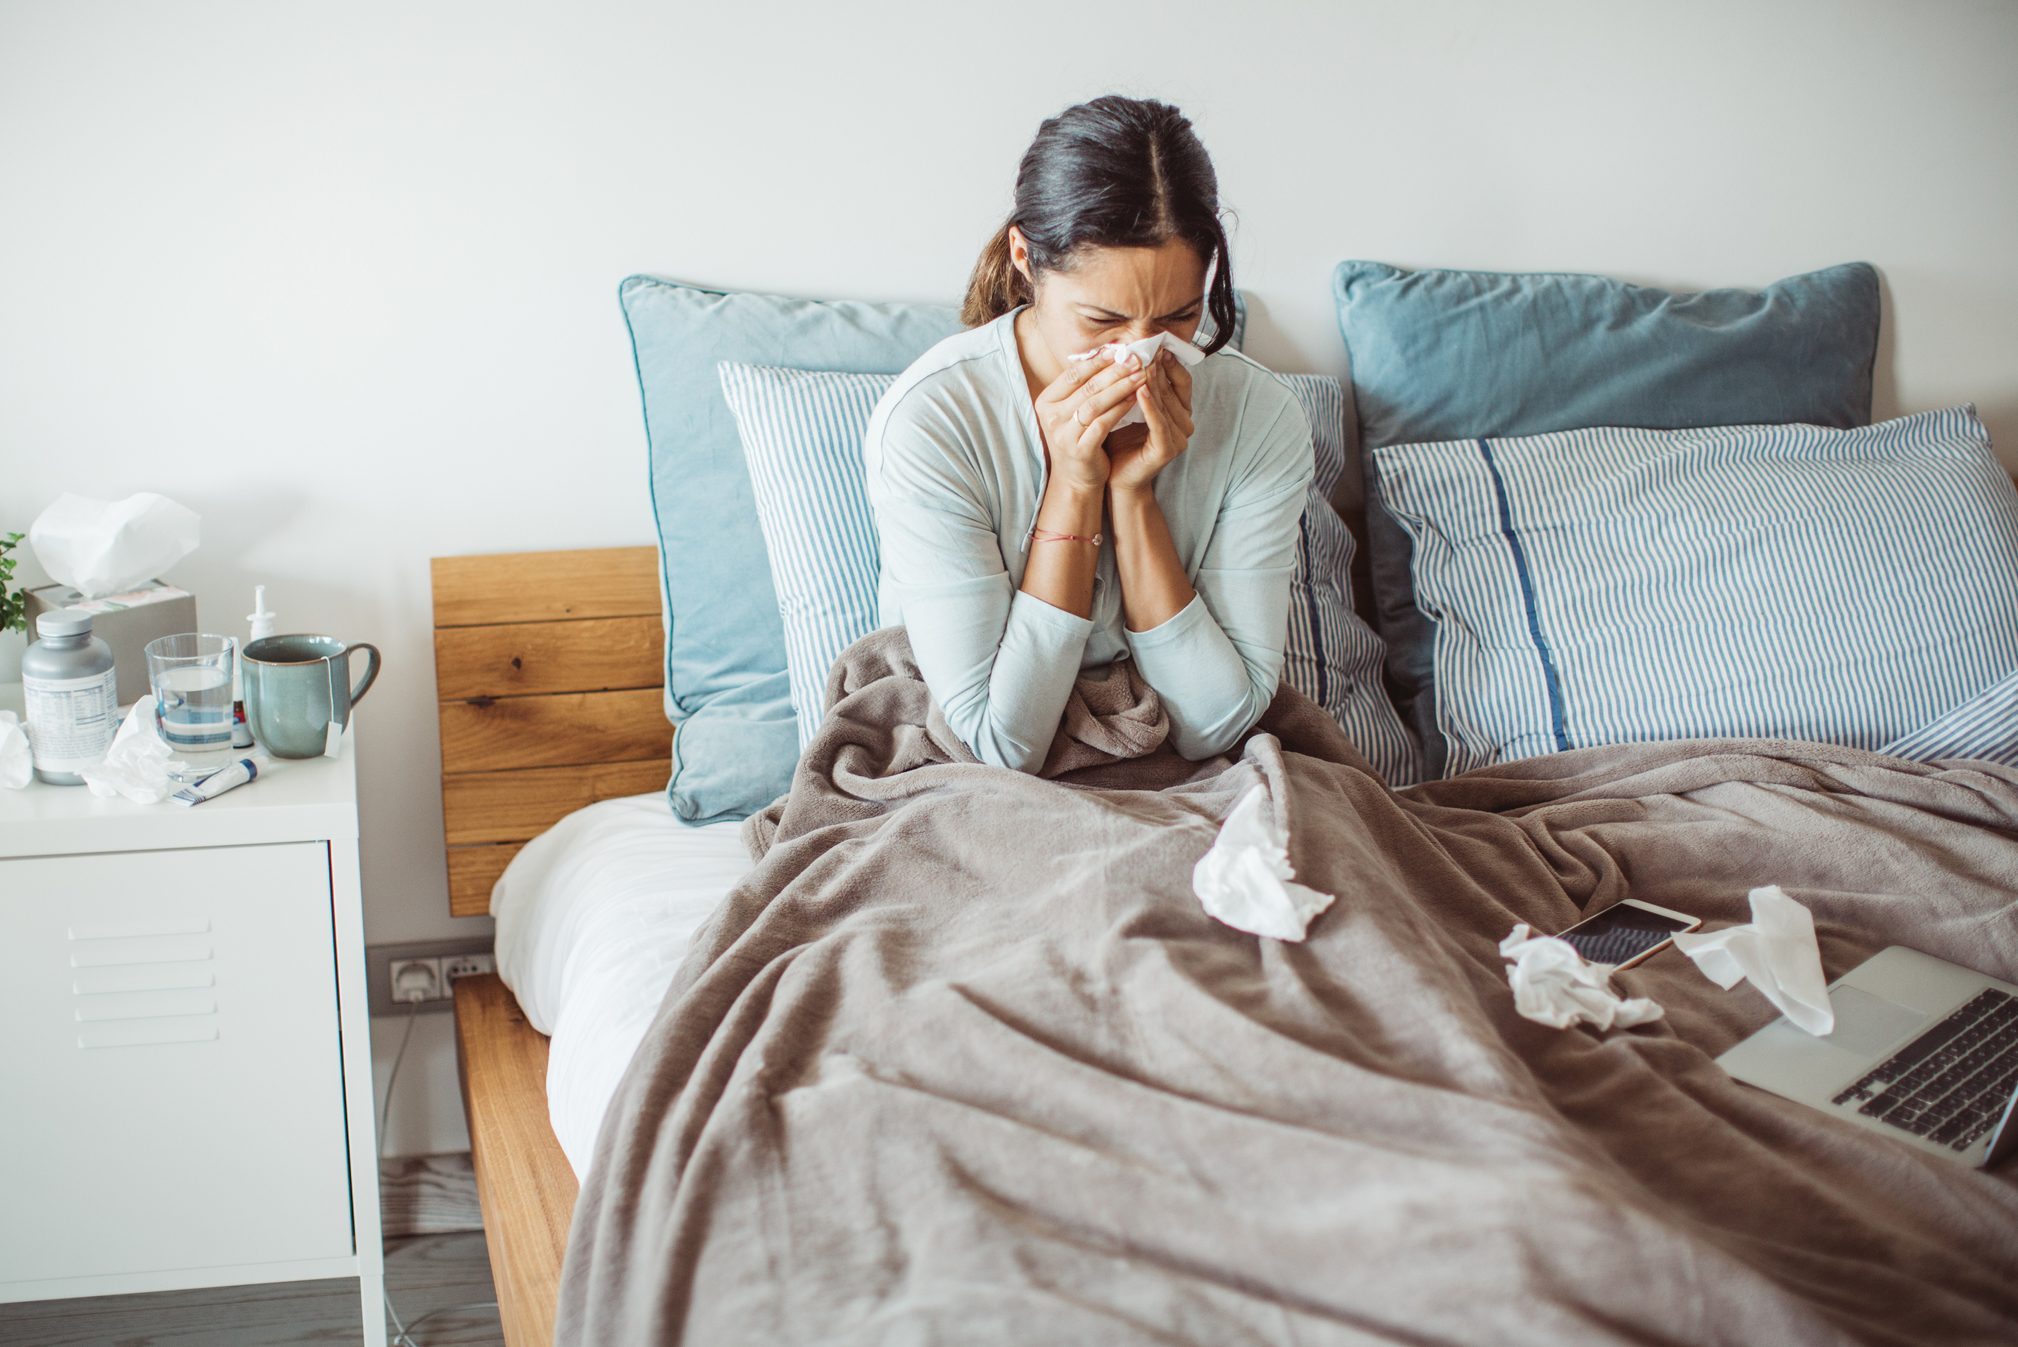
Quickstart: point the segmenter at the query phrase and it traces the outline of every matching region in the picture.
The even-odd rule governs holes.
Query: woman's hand
[[[1063,486],[1099,494],[1109,480],[1110,463],[1104,440],[1127,412],[1148,375],[1132,352],[1124,364],[1097,358],[1070,362],[1033,403],[1048,454],[1050,474]]]
[[[1190,371],[1167,349],[1158,349],[1147,378],[1136,398],[1144,410],[1144,434],[1120,436],[1108,444],[1109,462],[1107,485],[1110,491],[1138,491],[1148,488],[1158,473],[1185,451],[1194,428],[1190,407],[1192,380]]]

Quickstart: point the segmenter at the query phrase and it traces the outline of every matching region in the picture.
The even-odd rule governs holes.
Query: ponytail
[[[1008,231],[1012,221],[1005,221],[984,248],[972,272],[961,311],[961,322],[969,328],[989,322],[1032,298],[1030,283],[1013,264]]]

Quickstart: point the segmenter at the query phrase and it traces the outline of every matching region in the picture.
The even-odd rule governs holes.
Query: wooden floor
[[[291,1344],[361,1343],[356,1282],[297,1283],[0,1305],[0,1347],[286,1347]],[[429,1230],[422,1234],[389,1234],[385,1242],[388,1291],[402,1320],[408,1324],[434,1308],[495,1300],[484,1237],[478,1225],[467,1155],[388,1162],[383,1209],[388,1231]],[[417,1347],[503,1347],[498,1310],[486,1308],[439,1314],[412,1329]]]

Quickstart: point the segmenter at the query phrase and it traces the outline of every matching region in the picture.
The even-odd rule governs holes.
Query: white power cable
[[[382,1293],[387,1314],[391,1317],[395,1331],[387,1347],[421,1347],[410,1335],[413,1328],[437,1315],[460,1311],[499,1307],[496,1300],[470,1302],[431,1309],[416,1318],[411,1325],[402,1322],[392,1302],[388,1287]],[[388,1080],[379,1116],[377,1158],[382,1164],[387,1140],[387,1124],[395,1086],[409,1045],[421,1002],[415,999],[410,1004],[409,1014]]]

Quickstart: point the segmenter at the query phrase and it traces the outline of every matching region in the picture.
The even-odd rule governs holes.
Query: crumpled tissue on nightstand
[[[1609,987],[1612,965],[1588,963],[1570,943],[1558,937],[1532,935],[1527,923],[1517,923],[1498,947],[1502,957],[1512,961],[1506,970],[1518,1013],[1530,1020],[1560,1029],[1587,1022],[1602,1030],[1640,1025],[1663,1017],[1663,1008],[1647,997],[1622,998]]]
[[[1068,361],[1088,360],[1107,353],[1114,362],[1121,362],[1131,350],[1147,365],[1158,349],[1167,347],[1178,361],[1189,369],[1206,358],[1205,352],[1196,346],[1167,332],[1159,332],[1155,336],[1128,343],[1114,342],[1067,356]],[[1145,417],[1138,402],[1115,425],[1115,429],[1143,422]]]
[[[33,766],[31,749],[25,732],[16,713],[0,709],[0,787],[18,789],[26,787],[32,777]]]
[[[160,737],[156,727],[155,697],[148,693],[136,701],[121,724],[103,760],[78,770],[92,794],[106,799],[119,795],[137,803],[149,804],[162,802],[178,787],[169,777],[172,751]]]
[[[1706,976],[1726,990],[1747,979],[1795,1025],[1816,1037],[1831,1033],[1835,1021],[1811,913],[1775,884],[1749,890],[1752,923],[1705,933],[1676,934],[1674,944]]]
[[[1285,941],[1302,941],[1310,922],[1334,902],[1335,897],[1294,882],[1287,854],[1287,834],[1274,820],[1266,785],[1255,784],[1240,798],[1228,815],[1210,849],[1194,864],[1193,888],[1209,916],[1241,931]]]

